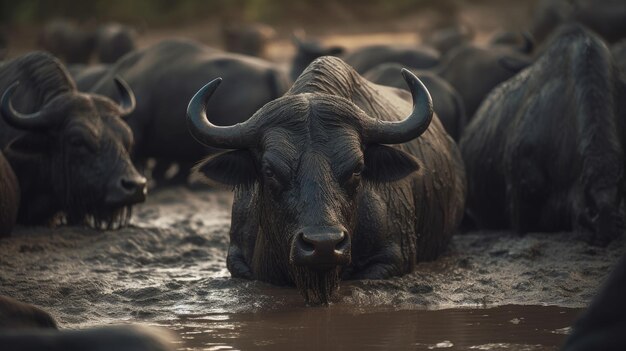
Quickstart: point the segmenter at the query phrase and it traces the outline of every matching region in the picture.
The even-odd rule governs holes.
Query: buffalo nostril
[[[122,178],[120,182],[120,184],[123,190],[129,193],[134,193],[144,189],[146,185],[146,179],[142,177],[140,178],[132,179]]]
[[[342,233],[343,237],[336,245],[335,248],[336,253],[342,254],[346,252],[350,247],[350,240],[348,236],[344,233]]]
[[[304,233],[299,233],[297,238],[299,248],[307,252],[314,252],[315,250],[315,243],[305,236]]]

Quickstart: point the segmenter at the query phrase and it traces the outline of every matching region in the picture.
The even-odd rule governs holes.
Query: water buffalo
[[[468,118],[471,119],[482,101],[494,87],[512,77],[532,62],[532,58],[528,54],[533,47],[526,41],[522,46],[496,45],[484,47],[473,44],[462,45],[450,51],[438,66],[431,71],[448,81],[458,92],[462,97]]]
[[[596,350],[617,351],[626,350],[626,316],[626,302],[624,298],[626,294],[626,256],[624,256],[617,265],[598,294],[594,298],[591,304],[574,326],[561,351],[579,351]]]
[[[469,184],[467,210],[479,227],[493,229],[512,228],[520,232],[578,230],[594,233],[591,241],[597,244],[605,244],[622,232],[623,219],[619,209],[623,199],[624,165],[624,116],[626,112],[626,85],[617,73],[610,52],[601,39],[579,26],[565,27],[536,63],[494,90],[489,96],[465,130],[460,145],[466,165]]]
[[[112,66],[91,91],[111,97],[117,96],[117,91],[112,79],[117,75],[124,77],[136,94],[138,103],[136,110],[129,117],[128,122],[135,136],[136,148],[134,156],[138,163],[143,163],[148,158],[154,158],[158,160],[154,178],[159,179],[172,162],[180,165],[178,176],[171,181],[185,181],[194,163],[207,154],[207,149],[192,140],[184,122],[186,106],[194,93],[208,81],[219,75],[228,79],[214,101],[208,107],[209,114],[218,125],[226,125],[244,121],[265,103],[282,95],[288,89],[288,79],[283,71],[277,66],[261,59],[218,51],[189,40],[166,40],[155,45],[129,54]]]
[[[108,23],[98,27],[95,33],[96,40],[95,45],[95,51],[98,61],[102,63],[113,63],[123,56],[136,48],[137,32],[131,27],[117,23]]]
[[[87,31],[83,30],[71,22],[64,20],[57,20],[49,23],[45,26],[39,36],[38,43],[41,48],[49,52],[63,60],[68,64],[81,63],[88,63],[90,60],[96,45],[96,38],[92,31]]]
[[[226,24],[222,24],[221,28],[222,42],[223,46],[227,51],[252,56],[263,57],[265,53],[267,44],[276,36],[275,30],[267,25],[259,23],[253,23],[243,24],[230,23]]]
[[[211,182],[235,188],[227,266],[233,277],[256,279],[282,285],[295,284],[306,300],[312,303],[327,303],[338,287],[340,276],[351,279],[382,279],[411,272],[417,262],[435,259],[446,247],[462,216],[465,192],[464,168],[457,147],[433,114],[431,96],[418,78],[408,71],[403,71],[413,99],[413,105],[398,96],[396,89],[370,83],[337,57],[322,57],[313,62],[284,96],[266,104],[247,121],[233,126],[217,126],[207,120],[206,107],[221,81],[217,78],[201,89],[190,102],[187,112],[191,132],[198,141],[208,146],[233,149],[210,157],[197,166],[197,170]]]
[[[292,62],[290,76],[294,82],[302,71],[315,59],[322,56],[338,56],[355,69],[360,75],[380,64],[387,63],[397,63],[405,66],[419,68],[427,68],[432,67],[438,64],[440,59],[440,54],[434,49],[426,46],[416,47],[397,45],[369,45],[347,51],[340,47],[325,47],[321,45],[317,41],[309,40],[305,41],[296,37],[295,43],[297,50]]]
[[[448,133],[455,141],[459,139],[464,128],[467,122],[466,118],[464,105],[461,97],[457,91],[446,81],[430,71],[410,69],[422,81],[429,91],[433,100],[434,110]],[[402,89],[407,87],[400,73],[403,65],[388,63],[377,66],[363,75],[367,79],[375,83]]]
[[[19,196],[20,192],[18,181],[10,165],[0,149],[0,238],[9,236],[16,222],[20,198]]]
[[[469,43],[473,40],[475,33],[472,28],[466,25],[460,25],[458,24],[453,26],[436,30],[425,38],[423,42],[426,46],[435,48],[437,50],[443,55],[458,46]]]
[[[549,38],[550,34],[560,25],[568,22],[577,21],[595,31],[611,43],[625,37],[626,37],[626,3],[622,0],[540,0],[533,12],[533,17],[531,23],[531,32],[539,43]]]
[[[129,153],[133,143],[132,131],[120,117],[130,114],[135,106],[133,93],[121,79],[114,80],[122,96],[120,105],[103,96],[78,92],[67,71],[57,59],[46,53],[34,52],[9,61],[0,67],[0,115],[0,146],[19,180],[21,203],[18,214],[18,222],[25,224],[52,224],[65,221],[70,224],[88,224],[98,228],[113,228],[127,223],[132,205],[145,199],[146,179],[137,172],[130,160]]]

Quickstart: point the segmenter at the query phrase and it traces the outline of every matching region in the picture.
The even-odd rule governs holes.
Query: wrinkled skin
[[[626,294],[626,257],[622,257],[600,291],[594,298],[589,307],[574,325],[571,333],[563,346],[562,351],[607,350],[626,350],[626,336],[624,332],[626,328],[626,302],[624,298]]]
[[[461,134],[467,123],[464,104],[460,95],[450,84],[438,76],[431,72],[424,70],[410,69],[425,85],[428,89],[433,99],[434,110],[439,118],[445,129],[452,138],[456,141],[460,138]],[[388,63],[377,66],[363,75],[367,79],[377,84],[394,87],[401,89],[406,89],[406,84],[400,73],[403,66],[398,64],[392,64]]]
[[[620,0],[541,0],[537,5],[533,12],[533,18],[530,26],[531,32],[538,42],[540,43],[549,38],[551,34],[559,25],[575,21],[585,25],[602,36],[606,40],[610,42],[614,42],[622,38],[626,37],[626,3]]]
[[[10,165],[0,150],[0,238],[9,236],[11,233],[17,219],[20,197],[20,188],[16,177]]]
[[[460,144],[468,175],[468,194],[467,211],[480,228],[497,229],[512,228],[520,232],[579,230],[592,233],[591,242],[603,246],[623,232],[623,216],[619,208],[623,200],[624,154],[624,119],[626,95],[624,81],[620,80],[608,49],[601,39],[578,25],[564,28],[535,64],[492,92],[465,131]]]
[[[276,35],[275,30],[267,25],[259,23],[251,23],[247,24],[237,23],[228,23],[221,26],[222,43],[224,48],[230,52],[259,57],[264,57],[267,45]]]
[[[314,60],[319,57],[326,56],[335,56],[340,57],[347,63],[355,69],[358,73],[362,74],[382,63],[397,63],[407,67],[424,68],[432,67],[438,64],[440,59],[440,55],[435,49],[428,47],[412,47],[395,45],[371,45],[362,47],[348,51],[340,47],[335,46],[327,47],[314,40],[304,40],[296,36],[293,41],[296,47],[296,54],[292,62],[290,73],[291,81],[295,81],[303,70]]]
[[[296,285],[308,303],[328,303],[337,289],[340,279],[382,279],[411,272],[417,262],[435,259],[446,247],[461,218],[465,193],[464,169],[455,144],[435,116],[426,131],[417,139],[395,146],[365,143],[359,124],[372,118],[388,121],[403,120],[412,110],[410,103],[399,97],[396,89],[375,85],[364,79],[339,58],[323,57],[313,62],[286,95],[265,105],[248,122],[259,134],[253,146],[216,155],[206,160],[197,168],[209,181],[235,187],[227,266],[233,277],[261,280],[280,285]],[[317,244],[306,244],[305,236],[335,237],[334,260],[309,261],[310,256],[303,256],[314,246],[317,254]]]
[[[21,202],[17,221],[24,224],[57,224],[62,221],[71,224],[87,224],[99,228],[114,228],[127,224],[132,204],[145,200],[145,179],[136,171],[129,156],[133,141],[132,131],[120,117],[124,114],[122,107],[106,97],[78,92],[67,72],[58,60],[45,53],[35,52],[17,58],[0,67],[0,92],[4,93],[16,81],[20,82],[10,99],[15,110],[22,114],[32,114],[38,112],[43,116],[38,126],[17,125],[10,121],[7,114],[3,113],[0,122],[0,146],[19,180],[21,191]]]
[[[527,44],[520,47],[505,45],[498,45],[487,47],[481,47],[474,44],[466,44],[458,47],[449,52],[439,65],[430,71],[435,73],[450,83],[462,97],[468,118],[471,119],[481,103],[493,88],[510,78],[532,63],[532,59],[528,54]]]
[[[229,125],[245,120],[267,102],[280,96],[287,90],[288,78],[275,65],[263,60],[214,50],[192,41],[184,40],[166,40],[148,48],[136,51],[116,63],[101,78],[90,91],[117,99],[118,94],[112,78],[116,75],[123,76],[137,96],[137,109],[127,118],[134,135],[136,145],[133,157],[140,166],[150,157],[157,159],[157,168],[152,174],[158,181],[162,180],[165,172],[171,163],[178,163],[180,167],[178,174],[171,182],[186,182],[190,168],[210,150],[190,139],[185,120],[185,110],[190,99],[206,82],[217,77],[224,77],[224,85],[210,104],[208,113],[212,121],[219,125]]]
[[[133,28],[117,23],[109,23],[99,26],[95,33],[96,40],[95,49],[96,56],[99,62],[106,64],[114,63],[123,56],[136,48],[137,33]]]

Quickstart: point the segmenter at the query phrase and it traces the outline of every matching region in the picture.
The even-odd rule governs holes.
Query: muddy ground
[[[128,321],[152,322],[176,319],[180,316],[277,311],[303,307],[303,300],[294,289],[272,286],[264,283],[230,278],[225,264],[232,197],[228,191],[192,191],[185,188],[174,188],[151,194],[147,203],[136,207],[131,226],[118,231],[102,232],[80,227],[63,227],[52,229],[41,227],[18,227],[11,238],[0,241],[0,293],[43,307],[52,313],[64,328],[79,328],[92,325]],[[620,256],[626,252],[625,237],[618,239],[605,248],[588,246],[576,233],[530,234],[524,236],[503,232],[476,232],[455,236],[448,252],[437,261],[419,264],[415,273],[383,281],[355,281],[342,283],[338,300],[329,308],[373,309],[379,307],[399,310],[491,307],[505,305],[552,305],[575,308],[585,307]]]

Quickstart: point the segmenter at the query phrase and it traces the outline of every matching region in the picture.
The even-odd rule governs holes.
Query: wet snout
[[[292,244],[290,256],[292,264],[303,266],[318,270],[326,270],[341,265],[347,265],[350,261],[351,243],[345,229],[341,227],[330,227],[308,227],[304,228],[297,233]]]
[[[140,175],[134,168],[133,170],[125,173],[113,179],[109,185],[107,194],[105,200],[106,204],[112,206],[116,206],[131,205],[145,201],[147,190],[147,182],[146,178]]]

